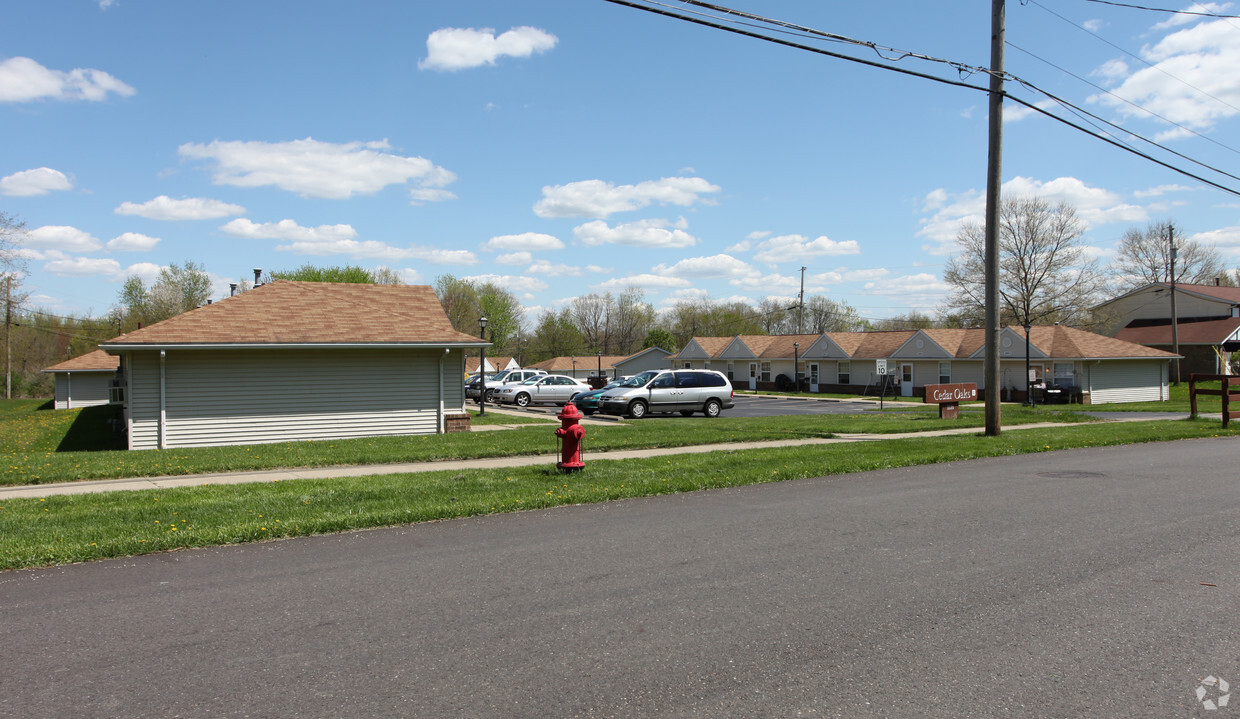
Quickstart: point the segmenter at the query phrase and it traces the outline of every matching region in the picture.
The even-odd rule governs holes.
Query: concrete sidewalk
[[[0,487],[0,500],[119,491],[166,489],[181,487],[367,476],[437,471],[460,471],[544,465],[553,467],[559,457],[554,454],[541,455],[369,465],[338,466],[310,468],[101,480],[4,487]],[[894,434],[844,434],[831,438],[812,438],[686,446],[678,447],[596,452],[586,451],[585,461],[609,461],[675,455],[879,441],[926,437],[978,434],[983,430],[977,427]],[[1069,426],[1062,423],[1048,423],[1007,426],[1003,431],[1014,431]]]

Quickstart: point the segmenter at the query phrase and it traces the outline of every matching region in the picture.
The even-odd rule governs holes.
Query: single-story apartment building
[[[54,409],[70,409],[111,404],[111,388],[116,377],[120,362],[118,357],[112,356],[100,348],[91,352],[58,364],[45,368],[41,372],[54,374]]]
[[[516,369],[520,369],[520,365],[513,356],[501,356],[495,357],[487,356],[485,370],[488,375],[505,370]],[[470,375],[478,372],[482,357],[476,355],[465,358],[465,374]]]
[[[627,376],[653,369],[664,369],[670,367],[668,359],[672,352],[656,347],[652,347],[627,356],[589,354],[555,357],[530,365],[527,369],[540,369],[552,374],[560,374],[582,379],[602,374],[611,377]]]
[[[926,384],[974,382],[985,395],[983,329],[931,329],[871,332],[831,332],[819,335],[695,337],[671,360],[674,367],[715,369],[726,373],[736,387],[771,391],[798,376],[809,391],[865,394],[875,392],[880,383],[879,366],[885,366],[889,384],[894,383],[899,396],[922,398]],[[1073,388],[1072,394],[1085,404],[1169,399],[1169,364],[1175,354],[1069,327],[1039,326],[1031,328],[1028,345],[1030,372],[1036,380]],[[1023,328],[1004,327],[1000,339],[1001,392],[1007,400],[1024,400],[1026,343]]]
[[[188,447],[438,433],[468,427],[462,379],[466,353],[487,345],[482,339],[453,329],[431,286],[421,286],[275,281],[101,343],[102,350],[118,358],[129,449]]]

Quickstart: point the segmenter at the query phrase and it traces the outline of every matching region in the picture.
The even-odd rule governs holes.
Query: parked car
[[[573,404],[580,410],[582,414],[588,416],[593,414],[599,410],[599,405],[600,397],[608,391],[616,387],[620,384],[621,380],[617,380],[609,383],[601,388],[579,394],[573,399]]]
[[[493,390],[495,402],[523,407],[536,403],[567,404],[578,394],[591,391],[589,386],[571,377],[560,375],[545,375],[531,378],[519,383],[507,383]]]
[[[686,417],[700,411],[707,417],[717,417],[723,409],[734,407],[732,386],[725,375],[716,370],[653,370],[641,373],[621,382],[600,396],[599,412],[640,418],[652,412],[664,413],[679,412]]]
[[[494,374],[486,380],[487,393],[487,402],[494,402],[494,391],[503,384],[512,383],[518,383],[537,376],[543,376],[548,373],[544,370],[522,369],[514,369],[510,370],[503,370]],[[474,376],[466,386],[465,391],[466,398],[480,403],[481,385]]]

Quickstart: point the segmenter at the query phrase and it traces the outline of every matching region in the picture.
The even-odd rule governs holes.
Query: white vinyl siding
[[[1167,361],[1129,361],[1121,362],[1101,363],[1090,368],[1091,403],[1098,404],[1121,402],[1159,401],[1167,398],[1166,375]]]
[[[55,402],[54,409],[72,409],[109,404],[109,386],[116,372],[79,372],[54,372],[55,386],[54,392]]]
[[[439,364],[444,351],[377,349],[361,350],[167,351],[165,373],[166,447],[213,446],[388,435],[437,433],[440,393]],[[136,352],[131,375],[131,449],[157,448],[160,406],[159,352]],[[449,412],[463,405],[463,383],[443,380],[444,405]]]

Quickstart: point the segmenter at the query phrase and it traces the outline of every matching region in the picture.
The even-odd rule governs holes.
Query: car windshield
[[[522,385],[532,385],[538,382],[543,376],[536,376],[525,380],[525,381],[521,382]]]
[[[618,383],[617,387],[634,388],[644,387],[655,377],[661,373],[660,371],[646,371]]]
[[[511,372],[511,370],[503,370],[493,375],[491,378],[492,381],[504,381],[504,378],[508,376]]]

